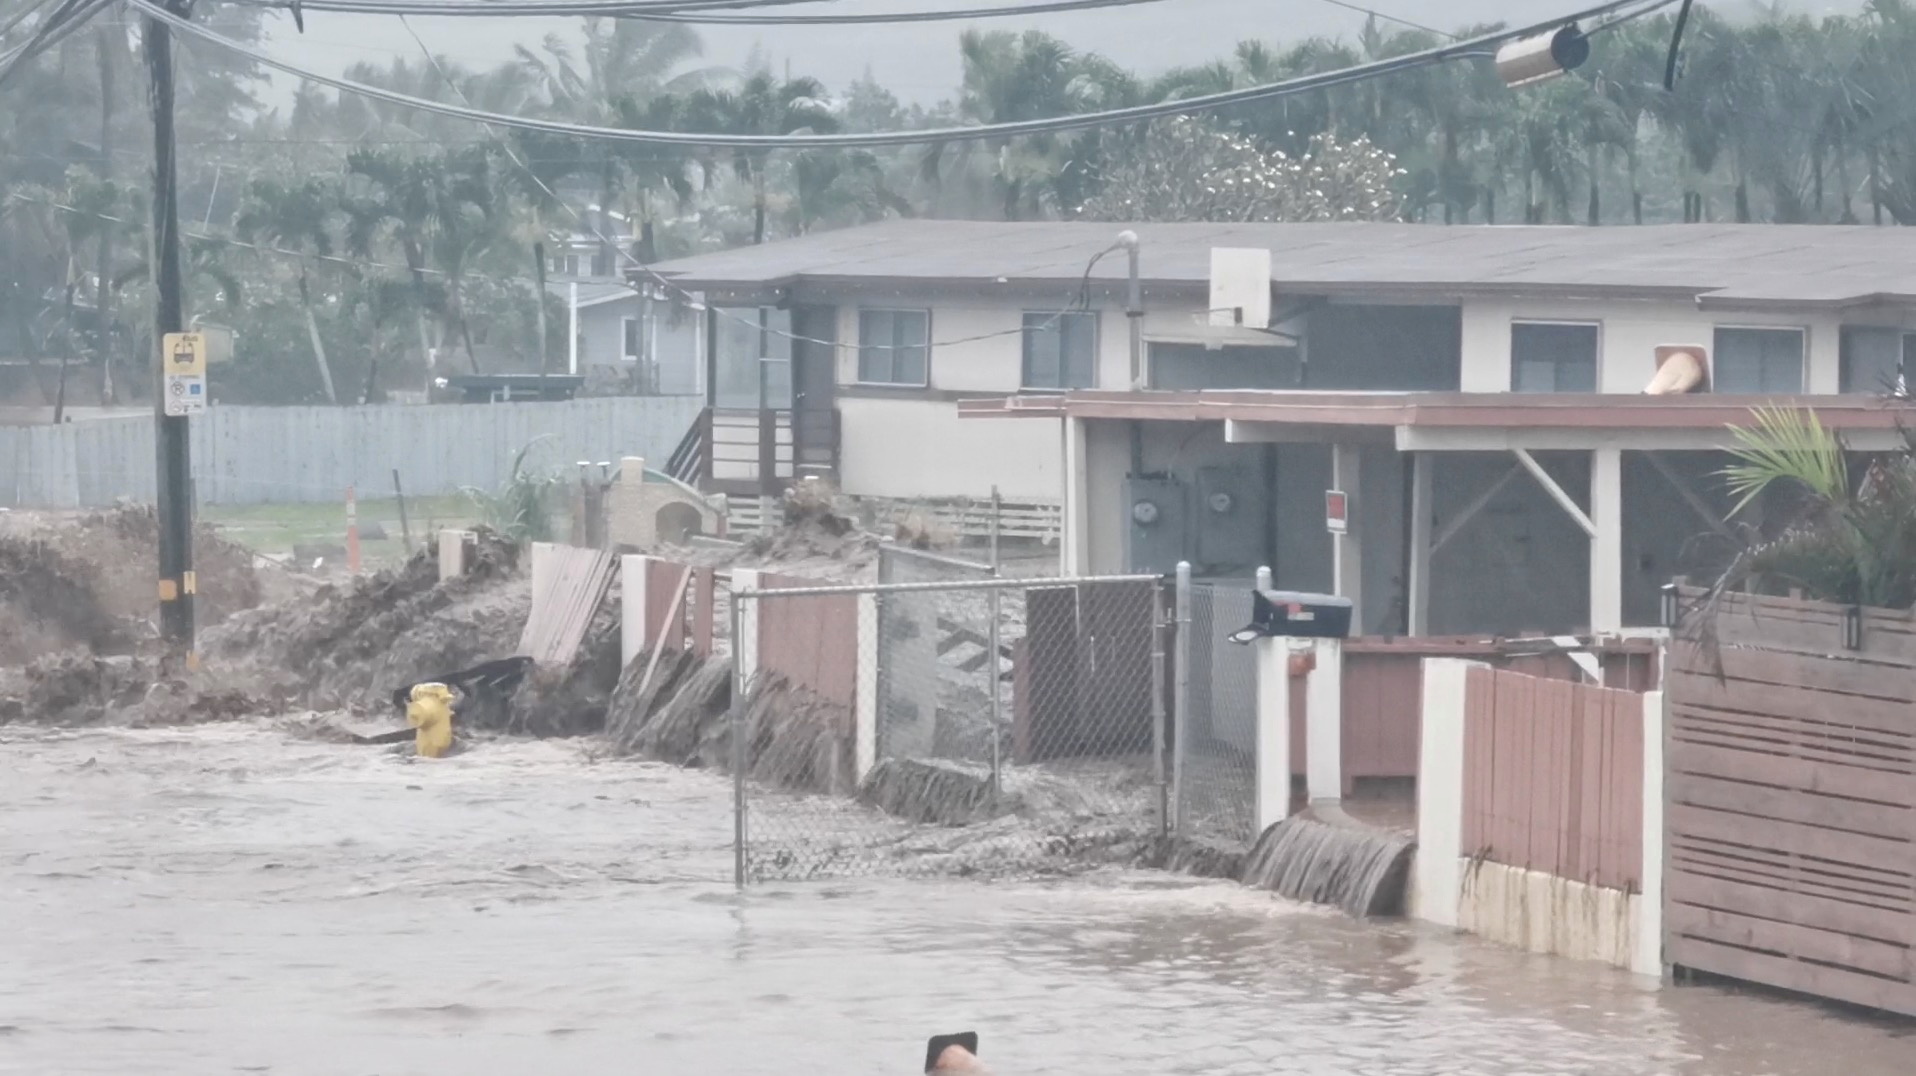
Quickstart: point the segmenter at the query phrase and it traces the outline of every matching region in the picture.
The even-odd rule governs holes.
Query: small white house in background
[[[703,316],[687,302],[664,299],[656,289],[648,291],[616,280],[548,282],[548,292],[565,305],[572,330],[566,368],[595,382],[615,382],[640,395],[700,395],[703,391]]]
[[[776,493],[801,475],[832,476],[849,495],[901,499],[985,498],[995,485],[1010,502],[1060,506],[1067,572],[1162,571],[1190,559],[1200,575],[1240,579],[1269,564],[1281,586],[1351,595],[1364,631],[1414,633],[1614,630],[1657,623],[1657,588],[1678,573],[1711,571],[1731,537],[1720,478],[1727,428],[1767,401],[1812,405],[1859,450],[1889,444],[1916,410],[1878,398],[1916,352],[1916,230],[1830,226],[1464,227],[1363,224],[1139,224],[1144,391],[1133,391],[1119,224],[897,221],[667,262],[653,268],[707,298],[705,450],[683,452],[709,490]],[[1216,316],[1211,264],[1216,251],[1269,251],[1270,317]],[[1670,358],[1700,367],[1702,381],[1677,396],[1645,393]],[[1346,493],[1348,533],[1327,534],[1326,491]],[[1761,523],[1761,504],[1736,522]]]

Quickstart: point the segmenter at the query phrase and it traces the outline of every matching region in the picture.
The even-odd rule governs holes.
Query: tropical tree
[[[685,99],[684,112],[689,127],[732,134],[779,135],[834,132],[840,124],[830,105],[824,85],[811,77],[779,80],[766,71],[750,76],[734,90],[698,90]],[[769,206],[768,173],[771,151],[762,148],[742,147],[712,157],[708,161],[727,161],[738,180],[749,186],[752,206],[752,244],[765,242]]]
[[[1775,498],[1792,504],[1787,514],[1768,536],[1758,534],[1717,584],[1719,590],[1750,584],[1770,590],[1796,589],[1818,600],[1900,608],[1916,606],[1916,434],[1905,430],[1905,446],[1856,465],[1841,437],[1820,424],[1813,412],[1768,407],[1755,412],[1752,425],[1737,430],[1732,464],[1722,472],[1740,508],[1760,498]]]
[[[1143,138],[1104,173],[1100,190],[1079,212],[1085,219],[1118,221],[1189,221],[1252,222],[1396,219],[1402,205],[1392,186],[1399,173],[1390,156],[1361,137],[1345,143],[1326,133],[1313,138],[1308,155],[1297,157],[1261,147],[1251,139],[1189,116],[1152,124]]]
[[[314,307],[309,282],[309,255],[324,258],[334,254],[334,222],[341,215],[338,186],[311,179],[293,186],[271,179],[259,179],[251,187],[251,203],[235,222],[238,235],[248,242],[256,241],[298,253],[298,296],[318,374],[328,403],[340,402]]]

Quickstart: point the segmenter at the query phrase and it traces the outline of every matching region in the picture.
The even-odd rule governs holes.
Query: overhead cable
[[[298,0],[297,8],[305,12],[320,11],[361,14],[412,15],[438,17],[503,17],[601,15],[620,14],[637,17],[686,12],[736,10],[793,6],[822,2],[818,0]],[[272,0],[263,5],[291,10],[296,4]]]
[[[572,217],[583,229],[650,281],[649,286],[676,294],[685,303],[699,302],[699,296],[646,264],[602,232],[586,215],[556,193],[508,140],[486,125],[502,152],[525,172],[532,182]],[[714,316],[742,324],[757,331],[792,342],[827,347],[835,350],[886,351],[924,348],[928,355],[931,349],[978,342],[1026,333],[1026,326],[992,331],[916,345],[876,344],[852,344],[834,339],[813,338],[770,326],[725,307],[706,304]],[[1094,255],[1086,265],[1078,300],[1052,314],[1035,328],[1047,331],[1069,314],[1088,310],[1091,273],[1102,258],[1122,247],[1118,242]],[[401,16],[401,23],[419,46],[428,64],[457,96],[469,101],[464,89],[449,75],[405,16]],[[623,286],[642,294],[630,281],[620,281]]]
[[[348,4],[354,13],[401,14],[398,8],[411,8],[402,14],[439,17],[497,17],[537,9],[537,14],[629,17],[648,21],[705,25],[806,26],[892,24],[950,21],[1048,14],[1162,3],[1168,0],[1042,0],[1001,5],[891,12],[789,14],[740,14],[734,10],[678,5],[664,11],[646,0],[521,0],[515,3],[449,0],[393,0],[242,0],[249,4],[279,9],[344,10]]]
[[[1612,0],[1568,15],[1509,30],[1502,30],[1412,53],[1337,70],[1233,90],[1143,105],[1025,121],[899,131],[771,135],[637,130],[541,120],[449,104],[320,73],[273,56],[260,49],[218,34],[147,0],[125,0],[128,5],[193,37],[230,50],[266,66],[345,92],[445,116],[566,137],[693,148],[802,149],[895,146],[1055,133],[1131,123],[1310,92],[1483,53],[1505,42],[1546,32],[1571,22],[1593,19],[1634,7],[1635,11],[1619,18],[1637,18],[1678,0]]]

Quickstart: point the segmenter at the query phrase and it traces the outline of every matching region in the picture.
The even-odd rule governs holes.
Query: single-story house
[[[707,300],[705,480],[712,489],[773,491],[808,473],[830,476],[849,494],[880,498],[982,498],[996,486],[1008,500],[1059,505],[1066,572],[1165,571],[1185,559],[1203,576],[1245,578],[1265,564],[1281,586],[1353,596],[1364,632],[1614,631],[1658,622],[1658,588],[1676,574],[1710,571],[1763,506],[1725,522],[1730,504],[1719,475],[1729,431],[1767,401],[1813,406],[1859,450],[1894,443],[1915,409],[1883,398],[1916,350],[1916,230],[1834,226],[1454,227],[1366,223],[1138,225],[1140,369],[1134,379],[1127,312],[1127,251],[1111,249],[1123,226],[1093,223],[898,221],[668,262],[655,268]],[[1242,301],[1215,310],[1211,263],[1214,251],[1269,251],[1269,317],[1241,321]],[[1343,493],[1343,533],[1329,534],[1326,492]],[[1670,359],[1701,366],[1696,383],[1658,375]]]

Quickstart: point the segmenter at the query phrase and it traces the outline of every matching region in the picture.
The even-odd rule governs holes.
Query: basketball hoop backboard
[[[1271,287],[1272,257],[1269,248],[1211,248],[1209,322],[1212,326],[1239,326],[1258,329],[1268,329],[1271,311]]]

